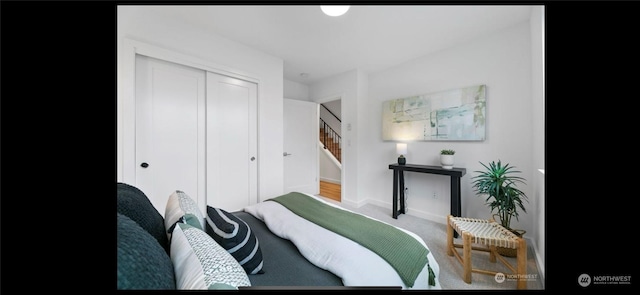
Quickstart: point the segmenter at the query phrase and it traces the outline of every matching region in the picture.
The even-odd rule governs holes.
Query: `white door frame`
[[[117,181],[132,184],[136,183],[135,143],[135,55],[139,54],[220,74],[244,80],[258,84],[258,98],[260,98],[260,80],[255,74],[242,71],[185,54],[128,38],[123,37],[118,44],[119,49],[117,57],[117,86],[118,90],[117,103]],[[200,198],[196,200],[198,204],[206,204],[206,186],[204,182],[198,191]],[[201,210],[206,211],[206,206],[202,206]],[[258,149],[258,159],[262,155]],[[260,108],[260,104],[258,99],[258,111]],[[258,199],[260,199],[260,193],[258,189]]]

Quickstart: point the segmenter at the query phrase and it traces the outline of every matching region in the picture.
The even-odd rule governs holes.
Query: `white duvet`
[[[272,232],[282,238],[287,239],[294,243],[303,256],[316,266],[329,271],[340,277],[345,286],[399,286],[403,289],[442,289],[438,279],[439,267],[431,251],[427,255],[428,261],[412,287],[408,287],[390,264],[373,252],[351,240],[315,224],[295,214],[279,203],[272,201],[265,201],[244,208],[245,211],[262,220]],[[435,286],[428,286],[428,265],[432,269],[435,275]],[[413,237],[428,249],[429,249],[422,239],[412,232],[398,228]],[[324,203],[346,211],[353,212],[328,202],[318,197],[305,194]]]

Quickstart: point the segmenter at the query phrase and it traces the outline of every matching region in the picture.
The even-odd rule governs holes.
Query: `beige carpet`
[[[455,256],[447,256],[446,251],[446,240],[447,234],[445,225],[406,214],[399,215],[397,220],[391,217],[391,209],[368,204],[358,208],[352,207],[324,198],[328,201],[348,209],[380,220],[413,232],[423,239],[436,259],[440,267],[439,281],[443,289],[464,290],[482,289],[499,290],[516,290],[516,281],[509,279],[498,284],[494,276],[472,272],[472,281],[469,285],[462,280],[462,266]],[[544,285],[536,264],[534,253],[531,246],[528,246],[529,250],[527,256],[528,263],[527,268],[528,275],[527,290],[542,290]],[[488,269],[502,272],[506,274],[511,271],[500,262],[492,263],[488,260],[489,254],[485,252],[473,251],[472,258],[472,268]],[[516,263],[515,258],[505,257],[515,268]],[[457,238],[454,243],[462,244],[461,239]]]

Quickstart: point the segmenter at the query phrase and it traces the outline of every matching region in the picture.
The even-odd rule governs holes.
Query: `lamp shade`
[[[405,155],[407,152],[407,144],[405,143],[397,143],[396,148],[397,154],[401,155]]]

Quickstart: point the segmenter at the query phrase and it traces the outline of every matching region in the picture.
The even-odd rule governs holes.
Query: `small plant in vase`
[[[440,155],[441,164],[444,169],[451,169],[453,168],[455,151],[451,149],[445,149],[441,150]]]

